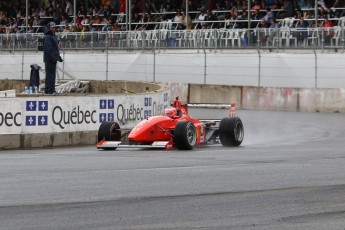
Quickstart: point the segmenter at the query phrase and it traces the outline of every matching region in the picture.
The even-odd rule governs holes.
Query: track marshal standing
[[[55,23],[53,22],[49,22],[44,32],[45,36],[44,37],[43,47],[44,55],[43,60],[45,64],[45,70],[46,74],[45,79],[45,93],[48,94],[56,94],[55,87],[56,75],[56,71],[57,61],[61,62],[63,61],[60,55],[59,48],[59,44],[57,39],[55,35]]]

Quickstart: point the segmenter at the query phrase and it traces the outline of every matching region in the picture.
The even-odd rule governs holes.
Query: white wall
[[[130,128],[148,116],[160,115],[164,113],[164,109],[170,105],[170,90],[160,92],[134,95],[117,95],[75,96],[29,96],[14,98],[2,98],[0,101],[0,134],[22,134],[45,133],[75,132],[90,131],[97,131],[100,124],[104,121],[115,121],[119,123],[122,128]]]
[[[275,51],[239,50],[219,50],[215,51],[191,50],[161,50],[159,51],[123,51],[99,52],[81,51],[75,52],[67,51],[63,55],[64,63],[58,64],[71,74],[79,79],[92,80],[119,80],[142,81],[169,82],[181,83],[214,84],[274,87],[293,87],[312,88],[316,86],[320,88],[345,88],[345,78],[344,73],[345,53],[326,53],[303,50],[288,51],[284,53]],[[0,55],[0,79],[30,79],[30,65],[34,63],[44,67],[41,52],[29,53],[4,54]],[[44,78],[43,73],[40,78]]]

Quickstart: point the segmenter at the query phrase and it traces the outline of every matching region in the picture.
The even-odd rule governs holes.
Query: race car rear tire
[[[100,126],[98,132],[98,142],[102,141],[100,140],[111,141],[120,141],[121,139],[121,133],[119,124],[116,122],[103,122]],[[115,150],[116,148],[102,148],[100,149],[109,150]]]
[[[240,118],[236,117],[226,117],[221,120],[219,127],[219,135],[220,141],[223,146],[238,146],[242,143],[244,135],[244,131],[243,124]]]
[[[176,147],[181,150],[192,150],[195,146],[197,141],[196,138],[196,131],[195,127],[193,123],[188,121],[182,121],[177,123],[174,130],[174,142]]]

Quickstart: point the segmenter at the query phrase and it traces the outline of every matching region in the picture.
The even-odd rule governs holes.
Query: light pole
[[[74,29],[76,26],[76,0],[74,0],[73,6],[74,8],[74,20],[73,18]]]
[[[28,28],[28,21],[29,13],[28,4],[28,0],[26,0],[26,30],[25,30],[27,34]]]

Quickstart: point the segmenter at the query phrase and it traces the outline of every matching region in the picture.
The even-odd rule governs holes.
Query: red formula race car
[[[230,106],[230,111],[229,116],[219,120],[199,120],[188,115],[188,105],[181,106],[177,104],[177,108],[173,107],[165,109],[165,115],[149,117],[139,123],[131,130],[121,129],[117,122],[103,122],[100,126],[98,133],[98,141],[97,148],[105,150],[114,150],[118,148],[155,148],[172,149],[177,148],[181,150],[191,150],[197,145],[221,143],[224,146],[238,146],[242,143],[244,135],[244,130],[242,122],[240,118],[234,116],[234,106]],[[123,141],[123,139],[128,139]]]

